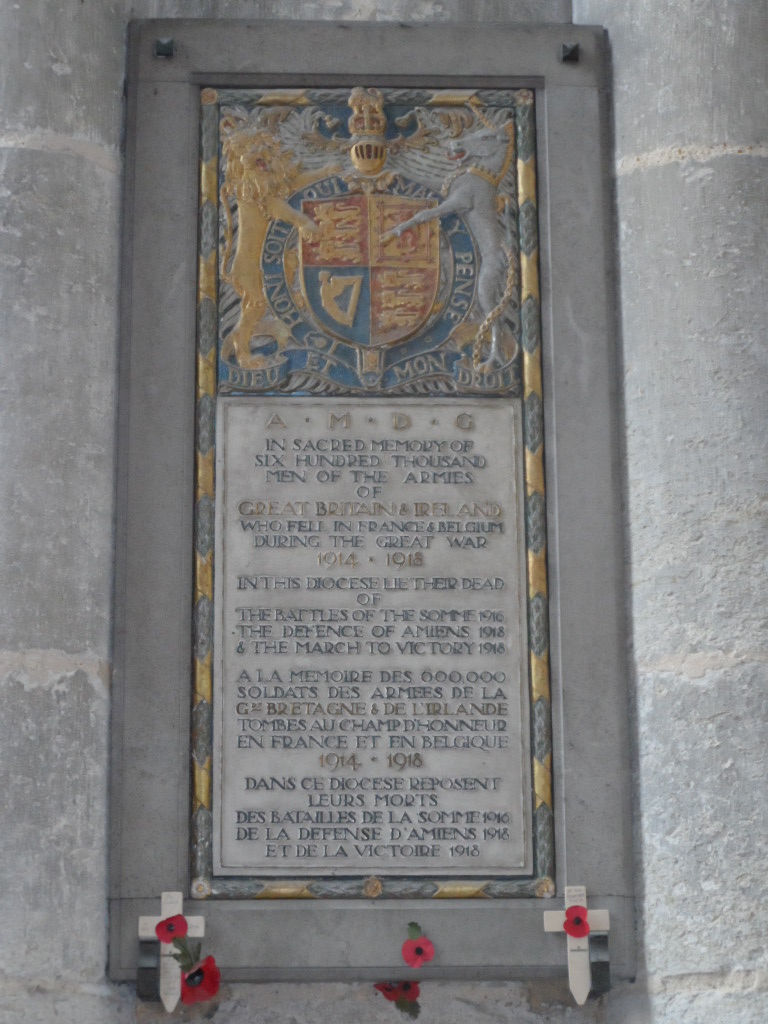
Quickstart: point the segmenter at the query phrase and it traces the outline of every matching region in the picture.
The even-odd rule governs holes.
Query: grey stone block
[[[641,663],[659,665],[664,656],[750,656],[765,626],[764,608],[768,592],[765,574],[749,568],[749,550],[765,532],[766,512],[763,496],[768,485],[768,456],[764,441],[765,382],[768,362],[764,340],[765,301],[761,267],[768,242],[768,228],[762,218],[749,218],[747,210],[767,208],[768,176],[755,173],[762,161],[734,155],[699,165],[673,165],[622,176],[618,190],[624,239],[633,239],[622,261],[622,307],[626,327],[624,359],[628,504],[634,572],[635,642]]]
[[[58,1024],[135,1024],[136,1018],[132,987],[126,986],[80,985],[66,982],[52,977],[44,981],[39,981],[28,989],[12,983],[0,984],[0,1024],[50,1024],[54,1021]]]
[[[112,546],[113,467],[116,357],[110,341],[114,337],[117,288],[117,250],[114,219],[118,190],[117,175],[77,155],[25,150],[5,150],[0,165],[6,188],[14,195],[0,227],[3,256],[0,272],[0,301],[9,344],[4,347],[1,359],[5,394],[0,419],[0,449],[3,458],[2,503],[7,512],[0,525],[0,540],[8,597],[0,628],[0,643],[7,648],[50,647],[72,652],[97,648],[103,657],[108,651]]]
[[[106,779],[105,774],[107,707],[104,680],[82,668],[56,675],[54,658],[42,656],[36,662],[7,673],[0,684],[4,710],[0,723],[0,765],[3,781],[0,790],[2,869],[0,954],[17,978],[98,982],[103,975],[106,954],[104,908],[106,892]]]
[[[768,831],[768,817],[763,791],[764,767],[756,751],[765,746],[768,673],[762,665],[708,673],[694,682],[673,672],[652,672],[640,679],[638,724],[640,761],[639,801],[643,811],[641,903],[646,966],[649,973],[701,975],[734,970],[765,970],[764,922],[760,908],[767,898],[764,837]]]
[[[696,0],[683,4],[671,4],[665,0],[638,0],[629,11],[618,8],[611,0],[575,0],[574,19],[577,23],[604,25],[609,35],[614,76],[616,148],[619,159],[660,151],[690,143],[712,146],[724,143],[748,144],[765,141],[768,131],[768,112],[764,100],[768,71],[764,57],[764,44],[768,31],[768,8],[758,0],[726,4],[715,9],[707,0]]]
[[[470,5],[463,0],[389,0],[386,4],[373,0],[294,0],[288,5],[280,0],[198,0],[193,4],[178,0],[140,0],[131,5],[130,16],[136,18],[166,18],[197,17],[217,19],[351,20],[372,21],[424,21],[438,23],[448,21],[516,23],[561,23],[571,21],[571,0],[474,0]]]
[[[121,129],[121,106],[120,83],[125,40],[123,20],[112,8],[100,4],[86,10],[73,2],[51,4],[41,0],[31,0],[22,4],[5,4],[0,16],[0,94],[3,98],[2,130],[6,132],[30,132],[53,143],[60,142],[105,144],[115,148],[119,145]]]

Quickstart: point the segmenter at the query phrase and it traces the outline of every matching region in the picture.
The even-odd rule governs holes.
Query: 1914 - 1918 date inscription
[[[225,875],[353,874],[454,875],[523,874],[531,868],[530,790],[521,427],[519,403],[479,400],[328,401],[220,398],[217,431],[215,705],[215,872]]]

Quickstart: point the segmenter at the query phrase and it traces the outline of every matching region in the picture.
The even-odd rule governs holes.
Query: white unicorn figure
[[[500,191],[500,185],[510,167],[514,154],[514,127],[512,121],[498,127],[474,110],[482,125],[447,143],[447,156],[460,165],[443,184],[444,198],[437,206],[422,210],[386,233],[385,238],[399,236],[411,226],[455,213],[464,220],[478,248],[480,263],[477,288],[477,307],[484,317],[476,336],[474,358],[476,368],[485,373],[504,364],[508,359],[502,351],[502,313],[516,287],[515,265],[512,258],[509,210],[510,199]],[[483,338],[490,327],[490,347],[486,359],[481,358]],[[499,217],[500,211],[504,213],[505,228]]]

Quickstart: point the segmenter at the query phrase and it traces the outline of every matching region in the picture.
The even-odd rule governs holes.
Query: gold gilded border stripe
[[[265,886],[254,898],[259,899],[318,899],[310,888],[311,882],[307,881],[280,880]]]
[[[490,883],[489,881],[449,881],[439,883],[438,888],[432,898],[435,899],[458,899],[489,898],[485,890]]]

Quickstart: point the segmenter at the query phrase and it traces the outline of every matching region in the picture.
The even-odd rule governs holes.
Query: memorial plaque
[[[375,981],[403,978],[402,944],[408,920],[424,926],[438,950],[420,977],[475,980],[564,973],[565,944],[543,929],[545,899],[584,885],[590,906],[609,911],[611,970],[632,977],[631,822],[628,771],[615,335],[611,310],[604,32],[580,25],[174,20],[134,24],[129,42],[111,772],[110,976],[124,982],[136,977],[138,917],[154,914],[163,891],[199,901],[213,953],[228,981]]]
[[[210,812],[196,846],[211,862],[196,875],[202,892],[269,893],[271,878],[324,878],[331,886],[323,895],[365,895],[365,878],[383,876],[388,895],[430,893],[453,877],[497,880],[496,895],[516,895],[551,886],[551,804],[546,643],[546,591],[533,94],[527,90],[415,90],[355,86],[350,89],[202,90],[198,412],[198,692],[212,692],[214,760],[197,777],[201,805]]]
[[[388,402],[226,399],[220,405],[217,487],[217,621],[214,705],[217,709],[219,872],[237,874],[334,873],[445,874],[526,873],[532,862],[521,424],[519,405],[480,401]]]

